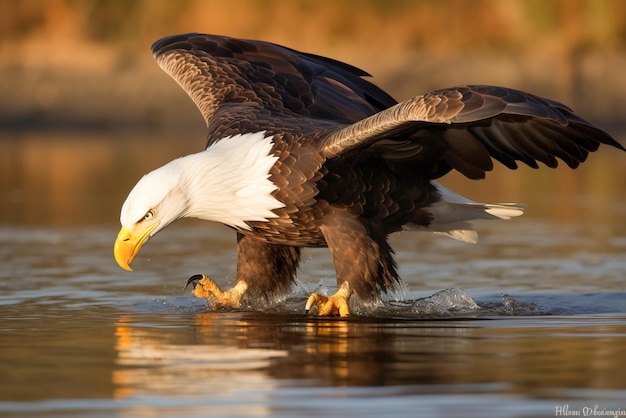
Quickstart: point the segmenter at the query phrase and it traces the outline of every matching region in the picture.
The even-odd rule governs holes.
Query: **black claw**
[[[197,282],[201,280],[204,276],[201,274],[198,274],[194,275],[188,279],[186,284],[184,288],[185,290],[190,284],[193,286],[194,290],[198,283]]]

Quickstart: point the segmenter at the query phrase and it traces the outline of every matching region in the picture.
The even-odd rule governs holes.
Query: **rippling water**
[[[333,264],[325,250],[306,250],[298,287],[289,298],[261,311],[213,312],[182,287],[189,276],[206,272],[224,287],[231,285],[235,274],[234,234],[224,227],[189,220],[173,225],[145,245],[130,274],[118,268],[112,257],[119,205],[140,174],[174,157],[175,147],[117,137],[113,145],[108,138],[27,138],[0,142],[1,173],[0,269],[0,414],[4,416],[302,416],[427,416],[460,417],[556,416],[567,413],[626,411],[626,202],[626,156],[608,152],[593,156],[583,170],[501,172],[486,182],[465,182],[453,176],[446,185],[479,201],[526,201],[529,213],[509,222],[479,223],[480,242],[473,246],[422,233],[402,233],[393,237],[405,289],[378,306],[355,306],[355,317],[348,320],[308,317],[302,311],[307,294],[314,290],[333,291]]]

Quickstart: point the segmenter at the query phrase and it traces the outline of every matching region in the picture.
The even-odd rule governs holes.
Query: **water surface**
[[[326,249],[306,250],[298,285],[289,298],[259,311],[214,312],[182,286],[195,273],[207,273],[225,288],[232,285],[235,273],[235,236],[228,228],[197,221],[177,222],[150,241],[135,262],[132,274],[121,270],[112,259],[112,244],[118,229],[117,219],[122,200],[140,175],[184,152],[192,152],[202,145],[128,134],[111,137],[52,136],[11,138],[0,141],[0,337],[0,360],[4,377],[0,381],[0,414],[5,416],[88,417],[123,416],[432,416],[461,417],[554,416],[560,411],[626,411],[626,223],[625,156],[606,151],[593,156],[581,170],[498,171],[485,182],[471,182],[452,176],[444,181],[447,186],[478,201],[526,201],[528,214],[512,221],[479,223],[479,244],[469,245],[422,233],[401,233],[392,238],[405,288],[378,306],[355,306],[355,316],[348,320],[309,317],[302,312],[306,295],[313,290],[333,291],[334,271]]]

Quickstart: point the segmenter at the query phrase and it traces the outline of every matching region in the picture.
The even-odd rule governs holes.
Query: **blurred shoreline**
[[[400,101],[435,89],[462,84],[491,84],[520,89],[561,102],[618,137],[625,129],[626,55],[626,2],[615,0],[521,0],[513,3],[491,0],[429,2],[405,0],[336,0],[262,1],[142,0],[119,2],[56,0],[0,0],[0,75],[1,79],[0,136],[7,137],[5,133],[48,130],[95,131],[140,130],[204,131],[203,121],[189,97],[152,61],[150,44],[165,35],[194,31],[275,42],[305,52],[324,55],[359,67],[373,75],[371,80]]]
[[[80,68],[62,65],[41,66],[16,63],[0,65],[0,76],[3,81],[2,93],[3,99],[0,103],[0,131],[13,132],[45,130],[157,130],[198,131],[204,128],[204,123],[198,111],[182,89],[152,61],[148,44],[145,51],[125,64],[121,57],[115,63],[100,67]],[[399,101],[439,88],[462,84],[491,84],[520,89],[564,103],[578,113],[614,135],[622,134],[626,129],[624,118],[626,108],[622,95],[626,90],[626,54],[598,52],[590,52],[578,57],[572,62],[562,62],[560,58],[545,54],[523,55],[481,51],[435,57],[417,52],[402,55],[382,52],[378,55],[363,48],[357,64],[372,75],[371,81],[386,90]],[[355,64],[337,53],[333,58]]]

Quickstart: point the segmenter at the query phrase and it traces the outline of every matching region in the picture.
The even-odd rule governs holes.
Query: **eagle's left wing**
[[[208,125],[218,109],[226,104],[245,103],[258,106],[269,112],[282,111],[344,123],[352,123],[396,104],[395,100],[381,89],[362,78],[369,74],[353,66],[324,57],[303,53],[267,42],[240,39],[223,36],[190,33],[166,37],[155,42],[152,47],[153,54],[160,67],[174,79],[187,92],[199,109]]]
[[[584,161],[589,153],[597,150],[600,144],[607,144],[623,150],[625,149],[609,135],[589,122],[576,115],[565,105],[527,93],[511,89],[492,86],[460,86],[433,92],[413,98],[332,133],[327,139],[322,151],[326,158],[346,158],[355,153],[362,155],[369,153],[378,154],[390,161],[410,161],[423,167],[425,175],[436,178],[454,169],[473,179],[483,178],[493,167],[492,157],[511,169],[517,169],[517,160],[534,168],[538,167],[537,162],[541,162],[552,168],[557,166],[557,157],[573,168]]]

